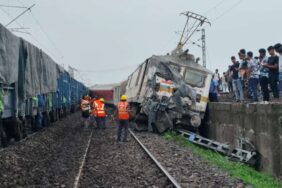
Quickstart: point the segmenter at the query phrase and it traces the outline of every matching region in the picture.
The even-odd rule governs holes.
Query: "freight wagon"
[[[95,96],[99,98],[104,98],[107,104],[113,104],[114,102],[114,88],[118,85],[120,84],[105,84],[103,85],[95,85],[90,88],[90,93],[93,98]]]
[[[69,73],[56,63],[46,54],[40,49],[21,38],[17,37],[0,24],[0,113],[1,117],[0,124],[0,136],[1,140],[0,145],[5,146],[12,137],[17,141],[23,138],[28,134],[50,125],[50,123],[56,121],[60,118],[65,117],[68,113],[73,112],[78,108],[82,95],[88,93],[88,89],[81,83],[71,77]]]

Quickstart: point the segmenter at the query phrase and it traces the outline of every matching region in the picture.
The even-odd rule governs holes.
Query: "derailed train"
[[[0,113],[1,117],[0,124],[0,136],[1,140],[0,145],[5,146],[9,139],[13,138],[17,141],[21,139],[27,135],[59,119],[65,117],[68,113],[73,112],[78,108],[81,97],[88,92],[87,87],[70,76],[70,74],[59,65],[54,62],[50,57],[38,48],[21,38],[17,37],[0,24]]]
[[[196,62],[194,56],[183,51],[182,53],[162,56],[153,56],[140,65],[138,67],[121,85],[114,88],[114,92],[121,94],[125,93],[127,95],[131,108],[133,119],[132,119],[135,123],[135,128],[139,130],[147,130],[161,133],[176,126],[183,126],[189,129],[196,129],[200,126],[206,110],[208,99],[210,85],[212,77],[212,72]],[[120,95],[116,94],[113,96],[117,97]]]

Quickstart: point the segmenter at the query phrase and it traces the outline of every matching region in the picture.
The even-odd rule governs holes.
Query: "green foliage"
[[[246,165],[242,163],[230,161],[225,157],[215,152],[197,146],[191,143],[185,138],[176,134],[175,132],[168,132],[164,134],[164,138],[168,140],[175,141],[182,146],[192,150],[192,152],[199,156],[203,159],[207,161],[210,165],[214,165],[227,172],[234,178],[235,178],[243,180],[246,184],[251,185],[256,188],[282,188],[282,182],[276,179],[270,175],[263,173],[257,171],[251,167]]]

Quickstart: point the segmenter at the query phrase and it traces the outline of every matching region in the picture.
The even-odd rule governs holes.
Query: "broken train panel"
[[[128,78],[126,88],[126,95],[131,106],[132,114],[136,123],[137,129],[162,132],[177,125],[181,125],[188,128],[195,128],[199,127],[204,116],[206,110],[208,99],[209,89],[212,76],[212,72],[196,63],[193,56],[187,53],[186,56],[174,56],[170,55],[162,56],[153,56],[140,65]]]

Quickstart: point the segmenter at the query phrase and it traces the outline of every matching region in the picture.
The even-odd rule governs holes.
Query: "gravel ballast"
[[[177,143],[170,141],[166,140],[160,136],[155,134],[145,133],[136,133],[138,137],[157,159],[179,183],[183,187],[187,187],[191,188],[196,187],[203,188],[201,187],[208,188],[229,187],[233,187],[240,188],[245,186],[242,181],[232,178],[231,178],[229,174],[222,171],[216,167],[211,166],[205,161],[196,155],[192,153],[192,151],[186,148],[181,147]]]
[[[80,187],[172,187],[170,183],[163,173],[162,173],[132,137],[129,137],[129,142],[121,143],[116,143],[116,127],[111,126],[104,130],[94,131],[89,151],[83,171],[83,174],[80,181]]]
[[[31,137],[23,141],[9,147],[0,152],[0,176],[1,188],[4,187],[72,187],[74,183],[75,179],[87,141],[91,130],[84,130],[81,126],[81,122],[80,113],[76,113],[61,121],[56,122],[51,126],[37,133]]]

